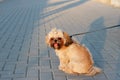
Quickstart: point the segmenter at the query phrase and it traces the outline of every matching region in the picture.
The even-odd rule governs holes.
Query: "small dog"
[[[50,47],[54,48],[55,51],[57,56],[59,57],[60,62],[59,69],[67,73],[72,74],[84,74],[90,76],[92,76],[96,74],[101,72],[101,69],[94,66],[94,63],[91,55],[89,51],[85,46],[81,45],[74,40],[65,32],[64,32],[61,30],[55,28],[51,30],[46,37],[46,42]]]

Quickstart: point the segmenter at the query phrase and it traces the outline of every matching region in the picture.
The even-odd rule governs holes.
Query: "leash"
[[[74,36],[87,34],[90,33],[96,32],[109,29],[113,28],[120,27],[120,25],[116,25],[112,26],[100,29],[90,31],[86,32],[79,33],[70,35],[70,37]]]

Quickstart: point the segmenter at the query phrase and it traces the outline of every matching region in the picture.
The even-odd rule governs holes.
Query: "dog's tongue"
[[[55,42],[54,47],[58,47],[58,44],[56,43]]]

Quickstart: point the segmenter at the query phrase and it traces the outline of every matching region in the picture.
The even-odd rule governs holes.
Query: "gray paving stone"
[[[38,78],[15,78],[12,80],[38,80]]]
[[[1,78],[0,80],[12,80],[9,78]]]
[[[26,74],[27,69],[27,65],[24,63],[22,64],[18,64],[17,63],[16,68],[14,73],[17,74]]]
[[[27,75],[27,77],[31,78],[29,77],[34,77],[38,78],[39,74],[38,75],[38,71],[39,70],[35,69],[28,68]]]
[[[23,74],[19,73],[18,74],[14,74],[14,78],[25,78],[26,74],[21,73]]]
[[[104,73],[103,74],[99,74],[93,77],[95,80],[108,80],[108,79]]]
[[[6,63],[4,67],[4,70],[7,71],[13,71],[15,67],[15,64],[12,64]]]
[[[6,79],[11,78],[14,76],[12,71],[2,71],[0,72],[1,74],[1,78],[8,78]]]
[[[106,74],[106,75],[108,79],[109,80],[115,80],[113,79],[118,80],[120,79],[120,76],[118,74],[114,73],[110,73]]]
[[[0,62],[0,72],[2,70],[5,63],[4,62]]]
[[[50,72],[44,72],[40,73],[40,80],[53,80],[53,74]]]

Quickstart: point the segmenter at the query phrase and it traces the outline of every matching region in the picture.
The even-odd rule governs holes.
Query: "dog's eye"
[[[61,40],[63,38],[58,37],[58,40]]]
[[[54,38],[49,39],[52,40],[54,40]]]

